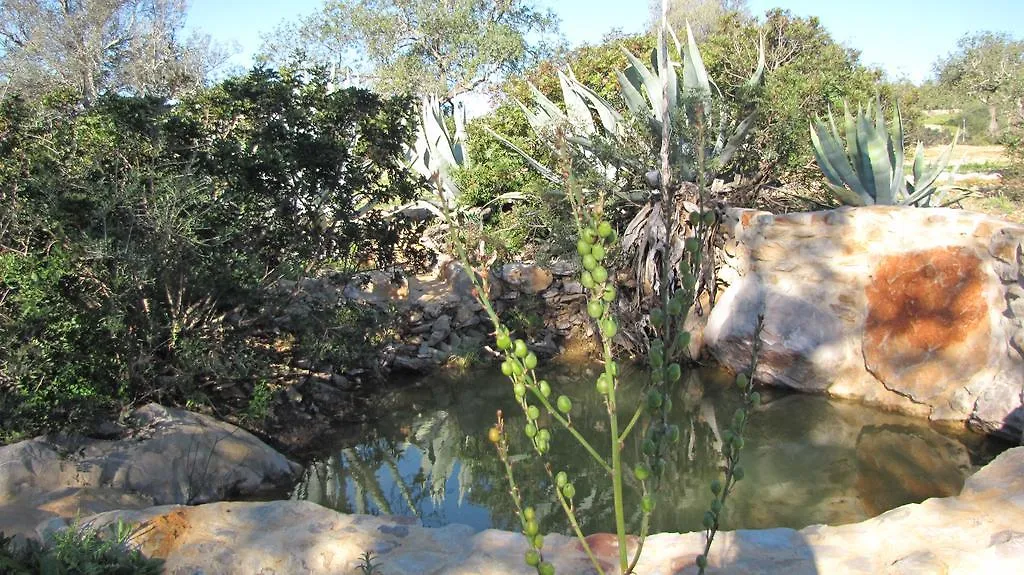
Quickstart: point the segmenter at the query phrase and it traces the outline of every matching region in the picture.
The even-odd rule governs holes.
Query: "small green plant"
[[[74,525],[53,535],[52,539],[45,545],[31,539],[19,542],[0,533],[0,573],[15,575],[27,575],[41,573],[57,575],[74,575],[99,573],[114,575],[157,575],[162,572],[163,560],[147,558],[136,549],[130,547],[132,527],[119,520],[105,535],[94,529]]]
[[[261,422],[268,416],[273,396],[273,392],[268,382],[264,380],[260,380],[255,383],[243,416],[246,419],[253,422]]]
[[[375,562],[375,556],[373,552],[365,551],[360,555],[359,562],[356,566],[356,569],[363,575],[380,575],[379,567]]]
[[[950,205],[962,199],[966,193],[950,200],[946,192],[957,188],[940,186],[937,181],[947,167],[960,130],[935,164],[926,165],[923,144],[919,142],[916,149],[912,170],[913,182],[908,182],[904,172],[904,134],[902,118],[898,104],[894,106],[895,119],[892,133],[887,127],[880,99],[872,112],[872,104],[868,104],[867,109],[859,108],[855,117],[844,104],[844,131],[842,135],[830,111],[827,123],[819,117],[812,123],[810,132],[815,158],[828,183],[829,188],[839,201],[849,206],[896,205],[922,207]],[[846,141],[844,148],[843,135]]]

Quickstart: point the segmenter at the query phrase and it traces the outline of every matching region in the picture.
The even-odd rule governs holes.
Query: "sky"
[[[787,9],[800,16],[817,16],[828,31],[840,42],[861,52],[863,63],[880,66],[892,79],[904,77],[918,83],[930,78],[935,61],[953,51],[958,39],[965,34],[986,30],[1006,32],[1018,38],[1024,37],[1024,0],[861,0],[854,2],[835,0],[747,0],[750,11],[757,16],[774,7]],[[323,4],[323,0],[192,0],[185,28],[208,34],[216,41],[229,45],[236,44],[238,51],[231,63],[247,69],[261,43],[260,36],[271,31],[282,21],[295,19],[311,13]],[[562,32],[572,45],[597,42],[615,27],[627,33],[641,31],[649,20],[648,0],[538,0],[537,5],[552,8],[560,18]]]

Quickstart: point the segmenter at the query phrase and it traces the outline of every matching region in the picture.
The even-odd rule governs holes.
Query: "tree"
[[[1024,41],[1017,40],[1004,33],[983,32],[972,35],[965,35],[958,43],[957,50],[936,65],[936,72],[940,83],[956,93],[981,101],[989,108],[989,135],[995,138],[999,132],[999,111],[1000,107],[1018,105],[1024,91]]]
[[[186,0],[0,0],[0,84],[6,84],[9,90],[31,96],[37,96],[59,87],[72,89],[80,95],[82,103],[89,105],[105,92],[126,93],[137,95],[176,96],[202,83],[208,72],[223,61],[223,54],[219,54],[206,37],[194,36],[185,41],[179,39],[186,8]]]
[[[537,35],[546,38],[556,30],[557,21],[551,10],[541,11],[527,0],[328,0],[323,8],[299,24],[285,25],[265,40],[261,60],[279,65],[288,64],[296,60],[337,66],[348,73],[367,78],[375,90],[384,93],[433,93],[446,102],[483,84],[526,69],[547,53],[548,44],[544,41],[531,44],[530,37]]]
[[[731,13],[742,14],[747,14],[747,0],[668,0],[668,7],[667,18],[669,23],[678,33],[685,29],[688,22],[696,39],[701,42],[710,35],[720,29],[722,18]],[[661,24],[663,0],[650,0],[650,7],[651,17],[649,26],[652,30]]]

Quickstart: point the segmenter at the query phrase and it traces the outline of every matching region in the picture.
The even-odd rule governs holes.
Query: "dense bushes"
[[[220,384],[272,378],[274,366],[290,362],[294,351],[320,350],[324,361],[352,359],[344,350],[354,340],[332,339],[355,321],[350,311],[321,300],[322,310],[295,305],[297,289],[281,289],[280,281],[318,274],[329,269],[390,265],[398,247],[415,258],[410,228],[384,219],[372,206],[409,200],[418,191],[400,159],[411,129],[411,107],[405,98],[385,99],[357,89],[328,92],[325,76],[314,71],[302,75],[256,70],[176,104],[110,95],[83,111],[59,94],[32,104],[9,97],[0,110],[0,314],[0,430],[4,435],[77,422],[102,409],[145,399],[201,400]],[[321,345],[326,337],[338,345]]]

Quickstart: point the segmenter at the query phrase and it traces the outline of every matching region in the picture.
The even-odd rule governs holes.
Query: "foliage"
[[[104,93],[129,93],[142,96],[179,96],[202,85],[208,73],[222,63],[224,55],[208,38],[193,34],[188,40],[180,37],[187,5],[183,0],[90,0],[82,2],[55,2],[43,0],[6,0],[0,3],[0,83],[6,83],[11,91],[34,97],[62,88],[72,90],[87,106]]]
[[[861,65],[858,52],[843,46],[832,37],[816,17],[802,18],[784,10],[774,9],[767,12],[761,21],[750,20],[735,14],[727,16],[718,33],[710,35],[701,48],[708,74],[714,77],[726,103],[734,106],[741,91],[745,79],[758,59],[756,48],[759,37],[764,39],[765,63],[765,82],[757,97],[758,116],[748,145],[739,150],[733,164],[734,173],[742,174],[746,183],[747,192],[733,202],[750,207],[758,202],[763,187],[791,183],[803,183],[818,177],[811,166],[812,150],[806,136],[807,119],[838,107],[845,101],[864,101],[874,97],[881,73]]]
[[[170,106],[159,100],[105,95],[84,113],[74,113],[73,95],[31,105],[16,98],[5,100],[0,117],[0,178],[0,278],[0,380],[4,433],[82,424],[98,411],[143,400],[183,401],[225,387],[275,377],[274,365],[289,364],[291,353],[302,353],[315,362],[330,362],[368,336],[364,321],[328,299],[307,293],[301,278],[321,274],[330,266],[361,267],[390,265],[398,248],[415,259],[409,223],[387,221],[372,205],[408,200],[418,191],[405,168],[402,149],[410,137],[410,107],[407,99],[383,99],[363,90],[328,91],[325,73],[314,71],[301,75],[258,70]],[[351,326],[360,330],[358,339],[345,331]]]
[[[697,40],[702,41],[719,30],[725,16],[732,13],[745,15],[748,9],[746,0],[668,0],[665,16],[669,24],[676,29],[683,29],[689,24]],[[662,20],[663,0],[649,0],[652,28],[656,30]]]
[[[552,12],[539,10],[530,0],[447,0],[440,4],[423,0],[328,0],[321,10],[300,23],[287,25],[265,40],[262,59],[279,63],[291,62],[295,57],[312,59],[317,64],[333,64],[351,74],[370,80],[375,90],[390,94],[433,94],[445,103],[462,94],[501,77],[518,73],[548,53],[544,39],[556,29],[557,21]],[[532,44],[536,36],[542,37],[540,43]]]
[[[1024,96],[1024,42],[1002,33],[982,32],[960,38],[956,51],[936,64],[937,81],[955,94],[984,103],[988,107],[990,115],[988,130],[991,139],[999,135],[999,110],[1019,106],[1018,98]]]
[[[29,575],[39,573],[58,575],[80,575],[96,573],[115,575],[156,575],[162,572],[163,560],[147,558],[129,544],[131,528],[119,521],[115,526],[111,526],[111,533],[104,535],[97,530],[75,526],[55,533],[52,540],[45,546],[32,538],[21,543],[0,533],[0,573],[12,575]]]
[[[908,183],[904,171],[904,130],[899,108],[895,105],[895,118],[891,134],[885,120],[882,105],[878,102],[873,116],[870,104],[855,116],[844,106],[844,131],[846,143],[844,148],[842,136],[831,113],[827,125],[820,117],[811,126],[811,138],[818,164],[828,181],[833,194],[844,204],[855,206],[880,205],[899,205],[924,207],[949,203],[937,181],[947,166],[959,132],[934,166],[925,166],[923,144],[918,143],[913,164],[913,183]]]

